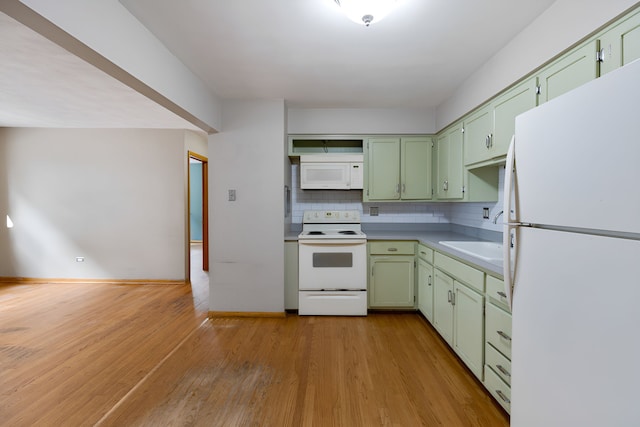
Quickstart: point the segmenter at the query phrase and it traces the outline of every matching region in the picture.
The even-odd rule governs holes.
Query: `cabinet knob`
[[[396,252],[399,250],[396,248],[392,247],[387,249],[389,250],[387,251],[392,252]]]

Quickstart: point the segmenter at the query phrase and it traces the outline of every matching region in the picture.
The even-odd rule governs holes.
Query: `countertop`
[[[491,275],[503,279],[503,263],[490,263],[478,258],[455,250],[437,243],[441,241],[499,241],[501,233],[458,226],[433,227],[433,226],[396,227],[392,225],[385,229],[384,226],[368,227],[363,223],[363,230],[367,236],[367,240],[414,240],[442,253],[470,264]],[[294,229],[285,233],[285,241],[297,241],[300,231]]]

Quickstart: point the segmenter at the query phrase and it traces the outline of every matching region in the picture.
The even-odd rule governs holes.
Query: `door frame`
[[[188,182],[187,199],[188,234],[187,238],[190,249],[191,241],[191,230],[190,226],[191,204],[191,190],[190,161],[192,158],[202,163],[202,211],[203,255],[202,265],[204,271],[209,271],[209,226],[208,203],[208,158],[192,151],[188,151],[187,184]],[[191,255],[189,250],[188,261],[188,269],[189,281],[191,278]]]

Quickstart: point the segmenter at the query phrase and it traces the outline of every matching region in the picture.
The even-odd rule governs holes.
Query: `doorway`
[[[191,151],[188,151],[188,158],[189,162],[188,175],[189,245],[189,266],[188,270],[190,283],[192,280],[192,255],[199,258],[193,262],[202,265],[202,271],[209,272],[209,239],[208,208],[208,158]]]

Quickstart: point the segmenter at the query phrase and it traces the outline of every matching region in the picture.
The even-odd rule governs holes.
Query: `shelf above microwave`
[[[288,143],[288,155],[291,157],[297,157],[301,155],[326,154],[362,154],[364,137],[356,136],[348,136],[332,135],[328,136],[312,135],[290,135]]]

